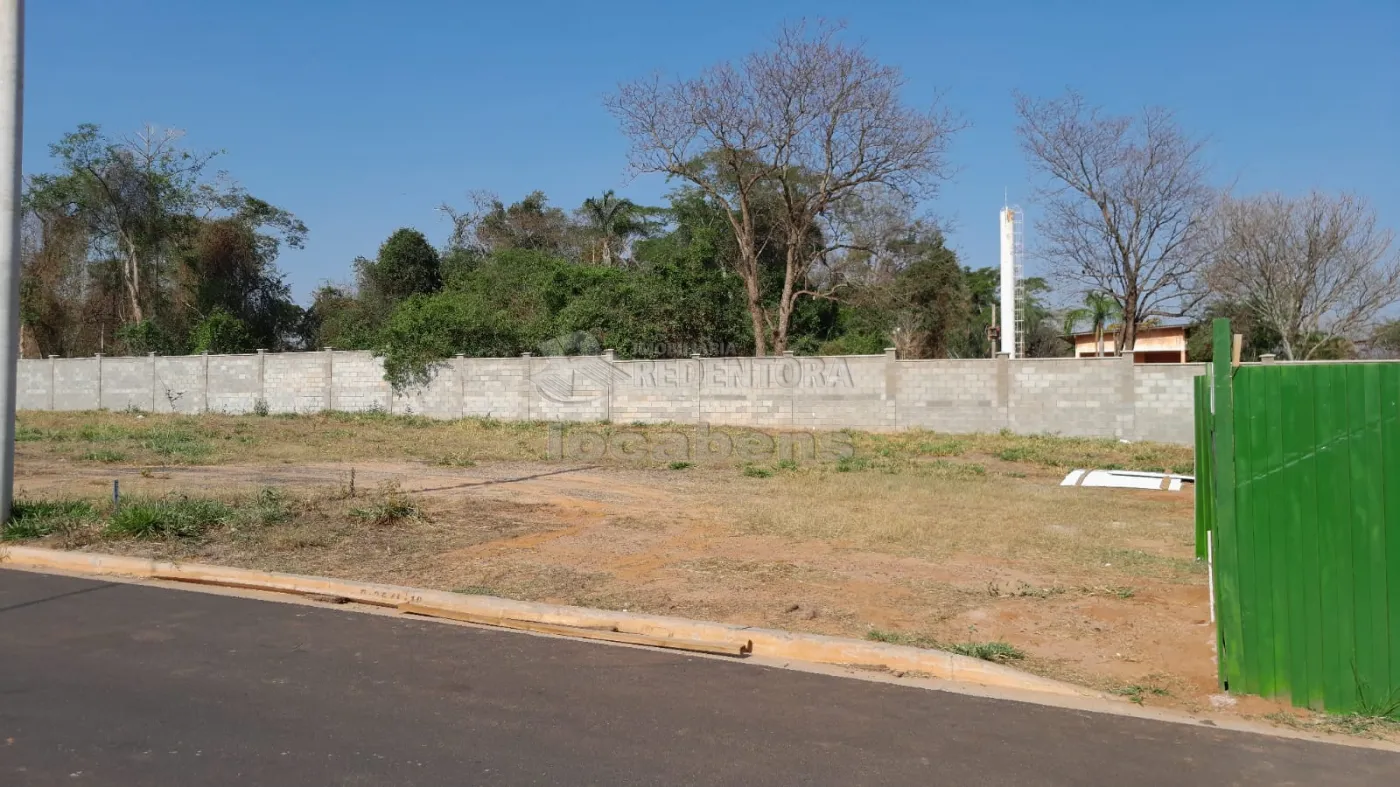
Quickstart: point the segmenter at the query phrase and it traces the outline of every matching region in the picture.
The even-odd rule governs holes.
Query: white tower
[[[1000,214],[1000,299],[1001,303],[1000,326],[1000,352],[1017,358],[1017,321],[1018,315],[1017,293],[1019,256],[1018,251],[1018,212],[1010,207],[1004,207]]]

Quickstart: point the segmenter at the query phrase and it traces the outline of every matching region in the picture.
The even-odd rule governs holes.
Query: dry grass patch
[[[854,549],[875,550],[942,561],[961,553],[1014,562],[1053,574],[1082,573],[1098,576],[1124,574],[1174,580],[1193,576],[1201,570],[1191,557],[1192,523],[1181,516],[1181,501],[1089,489],[1065,488],[1011,479],[950,479],[910,474],[850,473],[791,474],[770,480],[759,498],[728,496],[726,505],[747,532],[803,541],[828,541]],[[1136,544],[1170,547],[1162,552],[1148,551]]]

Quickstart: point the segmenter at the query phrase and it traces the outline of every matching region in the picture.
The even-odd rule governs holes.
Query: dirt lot
[[[1209,712],[1216,684],[1205,569],[1193,559],[1192,493],[1063,488],[1058,483],[1071,465],[1190,471],[1189,448],[1003,435],[850,434],[854,455],[825,461],[670,463],[548,458],[546,426],[332,414],[296,418],[26,413],[20,423],[18,490],[23,501],[87,498],[94,506],[47,531],[8,533],[54,546],[167,556],[271,570],[296,572],[920,644],[1004,642],[1025,653],[1015,666],[1120,694],[1129,700]],[[127,529],[124,537],[105,525],[113,479],[120,479],[124,499],[155,501],[207,496],[228,502],[231,513],[189,530]],[[1279,710],[1271,703],[1247,699],[1226,712],[1261,715]]]

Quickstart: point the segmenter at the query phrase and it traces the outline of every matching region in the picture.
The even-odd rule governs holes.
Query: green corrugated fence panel
[[[1387,364],[1380,367],[1380,422],[1384,484],[1385,517],[1384,530],[1388,584],[1386,605],[1389,611],[1387,638],[1388,642],[1390,687],[1395,692],[1400,692],[1400,364]]]
[[[1214,374],[1215,424],[1209,424],[1209,401],[1203,410],[1200,385],[1197,389],[1198,535],[1213,538],[1222,679],[1232,690],[1290,699],[1296,705],[1341,712],[1370,710],[1400,697],[1400,364],[1248,365],[1224,376],[1218,362]],[[1223,455],[1232,457],[1229,470],[1204,464]],[[1221,392],[1231,401],[1222,409]]]
[[[1214,508],[1211,485],[1213,471],[1211,462],[1210,377],[1202,375],[1194,379],[1195,425],[1195,509],[1196,521],[1195,552],[1198,559],[1207,559],[1207,542],[1213,529],[1211,522]]]

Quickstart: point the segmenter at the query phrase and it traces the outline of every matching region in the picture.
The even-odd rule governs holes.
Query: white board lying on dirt
[[[1137,471],[1099,470],[1076,469],[1068,473],[1060,486],[1101,487],[1152,490],[1181,491],[1184,482],[1194,483],[1194,476],[1189,476]]]

